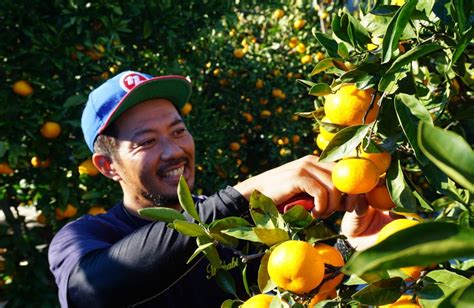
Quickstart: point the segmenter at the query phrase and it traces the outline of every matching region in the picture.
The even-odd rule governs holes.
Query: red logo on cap
[[[147,80],[149,79],[140,74],[135,73],[131,73],[125,75],[120,78],[120,86],[127,92],[131,91],[134,87]]]

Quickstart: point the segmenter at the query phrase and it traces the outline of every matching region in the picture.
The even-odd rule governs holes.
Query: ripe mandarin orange
[[[380,175],[376,166],[373,162],[367,159],[363,158],[352,157],[350,158],[342,159],[335,164],[332,171],[332,179],[335,186],[339,191],[351,194],[363,194],[373,189],[377,185]]]
[[[78,170],[79,174],[86,174],[90,176],[96,176],[99,174],[99,170],[96,168],[91,159],[88,159],[84,161],[79,165]]]
[[[325,103],[324,108],[326,116],[334,123],[337,124],[350,126],[362,124],[363,118],[369,107],[372,97],[376,92],[372,89],[360,90],[353,84],[346,84],[341,87],[336,93],[325,96]],[[366,123],[373,122],[377,116],[379,108],[377,104],[378,97],[375,102],[366,119]]]
[[[368,202],[371,206],[380,210],[389,210],[395,207],[396,206],[394,202],[392,200],[386,185],[385,184],[383,185],[377,186],[373,189],[365,194],[366,198]]]
[[[325,264],[328,264],[337,267],[341,267],[345,265],[344,259],[338,249],[332,246],[328,245],[324,243],[318,243],[313,247],[315,248]],[[327,281],[323,282],[319,288],[319,292],[324,293],[328,292],[336,288],[341,282],[344,276],[342,273]],[[325,278],[332,274],[329,273],[325,274]]]
[[[274,296],[267,294],[258,294],[251,297],[243,303],[240,307],[243,308],[269,308],[271,303],[275,296]]]
[[[308,242],[295,240],[290,240],[282,243],[275,247],[271,253],[268,262],[268,273],[272,281],[281,288],[299,294],[306,293],[317,287],[323,280],[325,268],[322,260],[316,249]]]
[[[13,85],[12,89],[15,94],[19,95],[24,97],[29,96],[33,93],[33,89],[31,85],[27,81],[23,80],[16,81]]]
[[[49,139],[54,139],[58,137],[61,132],[61,127],[58,123],[51,121],[46,121],[42,126],[40,130],[42,136]]]

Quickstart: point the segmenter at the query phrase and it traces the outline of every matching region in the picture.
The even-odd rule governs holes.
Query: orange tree
[[[0,133],[0,205],[5,218],[0,235],[0,298],[13,306],[43,305],[48,307],[57,305],[56,290],[46,259],[48,244],[54,233],[66,223],[87,213],[96,214],[103,212],[121,198],[119,188],[103,177],[90,165],[90,154],[83,141],[80,125],[80,115],[89,91],[117,72],[128,69],[157,74],[182,74],[193,79],[194,93],[183,114],[196,139],[198,176],[195,193],[208,193],[285,161],[311,152],[315,149],[312,133],[306,129],[307,125],[295,112],[312,108],[313,103],[296,82],[297,78],[308,77],[312,65],[323,58],[319,43],[312,38],[311,31],[327,27],[333,5],[324,0],[318,7],[312,1],[207,1],[205,5],[198,1],[135,1],[129,4],[118,1],[98,2],[77,1],[63,2],[19,1],[2,3],[0,44],[2,67],[0,78],[2,82]]]
[[[199,220],[183,180],[179,189],[181,205],[196,219],[195,223],[184,221],[182,215],[157,208],[140,211],[143,215],[166,221],[178,231],[197,238],[198,247],[193,257],[203,252],[217,270],[217,279],[223,289],[236,296],[233,282],[223,268],[215,247],[220,244],[235,247],[242,260],[244,284],[250,299],[234,298],[222,303],[225,308],[257,302],[263,306],[332,306],[358,305],[387,306],[401,304],[431,307],[472,306],[474,240],[473,213],[474,173],[472,98],[473,83],[472,50],[472,4],[464,1],[407,1],[388,3],[383,1],[369,2],[353,12],[346,9],[337,10],[331,17],[330,26],[313,28],[314,40],[323,47],[327,57],[314,65],[310,78],[298,79],[315,98],[315,109],[298,115],[314,120],[314,133],[324,134],[325,142],[319,142],[322,161],[332,161],[346,170],[336,174],[335,185],[349,193],[366,194],[369,201],[382,200],[381,208],[403,218],[387,225],[382,230],[375,245],[352,255],[345,262],[331,263],[336,257],[323,261],[325,271],[321,271],[321,258],[313,257],[318,242],[331,242],[340,235],[331,232],[327,221],[311,217],[302,206],[295,206],[281,214],[269,199],[255,191],[250,200],[251,222],[235,217],[204,224]],[[240,241],[252,243],[257,249],[260,265],[257,281],[246,281],[246,265],[257,257],[237,250]],[[343,272],[347,279],[326,293],[321,290],[324,284]],[[367,169],[371,179],[359,178],[360,183],[372,182],[362,191],[350,182]],[[252,53],[252,44],[244,43],[234,55],[239,60]],[[281,98],[286,89],[280,88],[273,96]],[[273,17],[280,18],[285,14],[279,11]],[[276,296],[260,296],[269,292]],[[257,90],[263,83],[256,83]]]

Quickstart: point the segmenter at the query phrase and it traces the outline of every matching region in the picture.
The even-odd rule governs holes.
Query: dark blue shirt
[[[186,262],[197,247],[195,239],[185,236],[170,228],[163,222],[153,222],[130,215],[125,210],[123,204],[118,204],[104,214],[95,216],[87,215],[64,226],[52,240],[49,250],[49,263],[59,289],[59,299],[62,307],[103,307],[138,306],[169,307],[219,307],[223,300],[233,297],[219,289],[213,276],[215,272],[206,259],[200,256],[188,264]],[[241,216],[248,213],[248,202],[234,189],[229,187],[207,198],[198,198],[196,205],[201,219],[207,223],[220,218],[231,216]],[[219,245],[219,252],[222,260],[233,276],[239,279],[242,265],[238,257],[229,249]],[[186,215],[188,220],[192,222],[192,218]]]

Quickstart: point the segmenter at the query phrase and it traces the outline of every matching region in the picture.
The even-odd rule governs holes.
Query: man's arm
[[[107,307],[122,306],[138,302],[164,290],[194,265],[185,263],[196,248],[195,240],[167,227],[165,222],[154,222],[141,228],[107,248],[93,251],[82,257],[69,276],[68,289],[68,299],[70,306],[89,307]],[[238,192],[230,187],[213,195],[198,205],[198,209],[201,219],[208,222],[220,218],[228,216],[240,216],[248,210],[248,203]]]

